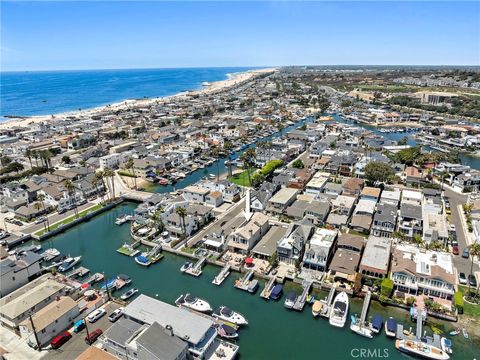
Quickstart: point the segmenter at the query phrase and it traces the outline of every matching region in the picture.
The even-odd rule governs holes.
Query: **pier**
[[[368,312],[369,305],[371,300],[371,293],[372,292],[368,291],[364,299],[361,315],[360,320],[360,326],[363,326],[365,323],[366,316]]]
[[[238,279],[235,283],[235,287],[241,290],[251,292],[249,293],[254,293],[258,287],[258,282],[256,279],[250,280],[253,278],[254,272],[255,271],[251,270],[242,277],[244,278]]]
[[[222,269],[218,275],[213,279],[212,283],[217,286],[222,284],[224,280],[228,277],[230,273],[231,266],[228,262]]]
[[[304,281],[302,285],[303,287],[303,291],[300,297],[298,297],[293,307],[293,309],[298,311],[302,311],[306,302],[307,297],[313,284],[312,281]]]
[[[335,294],[336,290],[335,286],[332,286],[326,299],[325,300],[321,300],[322,304],[322,308],[320,314],[320,316],[328,318],[330,315],[330,311],[331,305],[333,301]]]
[[[85,280],[85,283],[87,283],[91,285],[97,282],[103,281],[104,277],[104,275],[100,273],[96,273],[94,274]]]
[[[83,277],[89,273],[91,271],[87,268],[83,267],[79,267],[79,268],[74,270],[67,275],[67,277],[72,278],[79,277]]]
[[[185,273],[196,277],[200,276],[202,273],[202,267],[206,261],[207,257],[203,257],[199,259],[193,267],[186,270]]]
[[[269,299],[273,288],[274,288],[276,280],[276,276],[272,276],[266,284],[260,295],[261,297],[265,299]]]

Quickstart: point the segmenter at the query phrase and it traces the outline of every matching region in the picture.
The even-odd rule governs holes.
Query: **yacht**
[[[218,335],[221,337],[229,339],[237,338],[238,336],[236,329],[228,325],[224,324],[221,324],[216,327],[216,328]]]
[[[79,257],[69,257],[66,259],[64,261],[59,267],[58,270],[61,272],[65,272],[69,270],[75,266],[81,259],[81,256],[77,256]]]
[[[221,306],[213,312],[212,316],[219,319],[236,324],[237,325],[246,325],[249,323],[248,322],[244,316],[239,313],[236,312],[225,306]]]
[[[293,308],[294,305],[298,297],[298,295],[294,292],[289,292],[287,295],[286,300],[285,298],[284,306],[289,309]]]
[[[385,325],[385,332],[388,337],[395,338],[396,336],[397,327],[397,323],[395,319],[392,317],[390,317],[386,320]]]
[[[186,261],[182,266],[180,270],[182,272],[184,272],[189,269],[193,266],[193,263],[189,261]]]
[[[352,331],[362,336],[369,338],[373,338],[373,331],[370,329],[361,325],[359,321],[355,316],[351,316],[351,323],[350,327],[351,331]]]
[[[341,292],[335,297],[330,316],[329,323],[334,326],[339,327],[344,327],[347,318],[348,312],[349,302],[347,294],[345,292]]]
[[[208,312],[212,311],[212,309],[210,305],[207,301],[200,299],[188,293],[184,295],[182,294],[175,302],[175,304],[180,307],[183,306],[199,312]]]
[[[42,254],[39,255],[43,257],[45,261],[50,261],[60,255],[60,253],[57,249],[53,248],[48,248],[50,249],[46,249]]]
[[[129,290],[120,296],[122,300],[127,300],[137,293],[139,290],[135,288],[133,288]]]
[[[452,354],[453,350],[452,349],[452,342],[450,339],[443,337],[441,339],[441,346],[442,350],[449,354]]]
[[[430,345],[420,341],[408,340],[395,340],[395,346],[399,351],[415,357],[419,357],[427,359],[442,360],[448,360],[450,357],[446,352],[432,345]]]

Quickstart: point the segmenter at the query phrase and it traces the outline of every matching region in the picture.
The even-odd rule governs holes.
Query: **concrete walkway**
[[[1,347],[7,352],[2,356],[8,360],[36,360],[48,357],[48,351],[37,351],[27,345],[25,341],[19,337],[14,333],[0,325],[0,341]]]

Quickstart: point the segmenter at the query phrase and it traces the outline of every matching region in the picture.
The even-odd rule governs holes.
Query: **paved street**
[[[88,346],[85,341],[85,337],[87,336],[87,331],[85,329],[80,332],[76,334],[72,332],[73,337],[58,350],[48,350],[48,359],[75,360]],[[113,324],[108,320],[108,316],[115,310],[121,306],[117,304],[110,301],[105,307],[107,314],[100,319],[96,322],[92,324],[87,322],[88,331],[91,332],[99,328],[104,332]]]

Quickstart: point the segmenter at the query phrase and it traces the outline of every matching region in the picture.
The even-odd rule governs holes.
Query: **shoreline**
[[[196,95],[213,93],[236,85],[241,82],[249,80],[263,73],[275,72],[279,69],[273,66],[272,68],[254,69],[242,72],[225,74],[226,79],[213,82],[210,82],[208,86],[203,86],[199,89],[194,89],[165,96],[141,99],[127,99],[113,103],[82,110],[76,110],[46,115],[22,116],[21,115],[9,117],[4,121],[0,122],[0,131],[5,130],[10,130],[16,127],[21,127],[26,128],[32,125],[63,118],[71,116],[92,116],[105,111],[113,111],[126,110],[131,107],[137,107],[148,106],[153,104],[170,100],[187,95]]]

